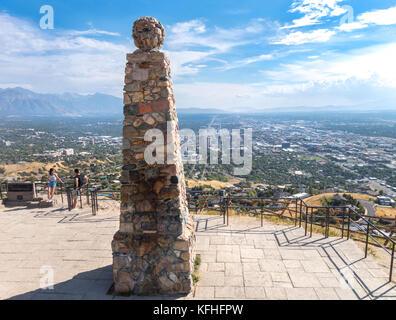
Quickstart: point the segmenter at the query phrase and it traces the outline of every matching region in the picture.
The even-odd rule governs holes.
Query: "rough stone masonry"
[[[195,255],[195,237],[192,218],[189,214],[186,197],[183,166],[181,158],[177,116],[170,72],[170,62],[163,52],[159,51],[164,41],[165,32],[163,27],[156,19],[149,17],[142,17],[135,22],[133,28],[133,36],[135,44],[139,49],[128,55],[125,72],[123,140],[123,164],[122,173],[120,229],[115,235],[112,243],[114,287],[116,293],[128,293],[138,295],[189,293],[193,285],[192,277]],[[145,152],[152,141],[145,141],[145,134],[152,129],[157,129],[163,133],[165,146],[161,154],[152,155],[166,161],[152,164],[146,160]]]

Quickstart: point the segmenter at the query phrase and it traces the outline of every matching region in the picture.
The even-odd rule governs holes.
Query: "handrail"
[[[354,211],[357,216],[358,216],[366,222],[372,227],[380,233],[391,242],[393,243],[391,244],[396,244],[396,243],[393,239],[382,232],[382,230],[381,230],[376,226],[368,220],[367,219],[363,217],[358,213],[352,209],[352,211]]]
[[[365,258],[367,258],[369,238],[373,240],[378,246],[385,250],[391,257],[389,276],[389,282],[393,281],[392,280],[393,268],[394,263],[395,249],[396,242],[392,238],[392,237],[387,235],[379,228],[372,223],[369,218],[364,217],[351,206],[343,207],[348,209],[348,215],[347,213],[348,221],[348,238],[349,240],[350,227],[351,221],[353,225],[358,228],[358,229],[366,234]],[[390,252],[386,245],[381,244],[370,232],[370,229],[376,230],[378,232],[382,235],[382,238],[386,239],[386,243],[391,243],[391,248]],[[301,203],[305,206],[307,214],[311,207],[311,235],[312,233],[312,223],[313,209],[318,208],[318,207],[308,205],[300,198]],[[360,221],[358,222],[351,219],[351,211],[359,220],[368,225],[365,229]],[[329,222],[328,219],[328,214],[326,214],[326,238],[328,235]],[[345,215],[342,216],[343,221],[342,230],[342,238],[344,231],[344,221]],[[328,206],[326,210],[332,209],[337,208]],[[307,233],[307,224],[305,228],[306,228],[305,233]],[[307,215],[306,220],[307,222]],[[300,214],[301,217],[301,211]]]
[[[394,244],[396,244],[396,243],[392,238],[388,236],[380,229],[376,226],[370,221],[368,220],[360,214],[351,206],[326,206],[328,207],[320,206],[313,206],[307,205],[301,198],[301,202],[305,205],[306,208],[321,209],[328,209],[326,208],[335,209],[348,209],[352,211],[356,216],[363,220],[370,225],[370,227],[374,228],[376,230],[385,238]]]
[[[283,199],[275,200],[256,197],[246,197],[207,193],[200,191],[193,192],[187,191],[187,199],[189,203],[189,209],[195,209],[197,214],[199,210],[205,210],[212,209],[210,200],[218,199],[219,208],[214,211],[219,211],[223,219],[224,224],[229,225],[229,209],[243,209],[260,210],[259,212],[255,211],[256,214],[260,214],[261,220],[261,226],[263,226],[263,215],[274,215],[276,210],[285,210],[280,215],[276,215],[282,218],[294,220],[296,226],[298,221],[301,228],[303,221],[303,213],[305,216],[305,235],[307,235],[308,227],[308,216],[310,213],[311,235],[312,237],[312,227],[313,223],[314,209],[326,209],[326,215],[320,218],[325,219],[325,238],[329,237],[330,219],[342,219],[342,237],[344,237],[345,221],[347,217],[347,237],[349,240],[351,230],[350,229],[351,224],[357,226],[359,230],[366,233],[366,244],[365,257],[367,257],[368,247],[368,239],[370,238],[388,253],[391,255],[390,282],[392,278],[393,265],[394,259],[396,242],[370,221],[357,212],[352,206],[311,206],[301,199]],[[92,203],[92,213],[96,216],[98,209],[98,193],[109,194],[120,194],[119,190],[115,191],[101,190],[98,188],[90,188]],[[370,230],[377,230],[387,242],[391,242],[392,250],[390,251],[375,238],[375,235],[370,234]],[[258,202],[264,204],[287,204],[283,207],[275,207],[248,205],[243,203],[239,204],[232,201],[245,201]],[[337,210],[345,209],[342,213],[342,218],[330,216],[330,209]],[[365,228],[358,222],[354,221],[351,217],[352,214],[363,221],[368,226]],[[290,216],[283,215],[286,209],[290,212]],[[196,199],[196,194],[200,194],[203,196]]]

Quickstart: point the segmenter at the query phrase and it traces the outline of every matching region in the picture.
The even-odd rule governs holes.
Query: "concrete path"
[[[289,226],[265,223],[264,227],[259,227],[259,221],[253,218],[240,218],[230,219],[230,226],[223,226],[221,217],[211,216],[197,216],[197,253],[201,254],[200,280],[195,291],[187,297],[138,297],[140,299],[345,299],[396,299],[396,284],[388,282],[388,270],[378,265],[374,258],[363,259],[363,251],[352,242],[335,238],[324,239],[319,236],[311,238],[304,237],[304,230]],[[4,209],[0,211],[0,299],[138,299],[134,297],[124,298],[105,295],[112,283],[112,263],[110,243],[114,233],[118,228],[118,212],[102,213],[93,217],[89,211],[67,211],[63,209],[47,209],[29,210],[21,209]],[[52,276],[55,284],[53,290],[39,289],[46,285]]]
[[[201,269],[202,275],[195,293],[195,298],[210,299],[325,299],[396,299],[396,284],[388,282],[389,270],[381,267],[373,257],[364,258],[364,252],[351,240],[336,238],[326,239],[322,236],[306,237],[302,228],[266,223],[261,228],[259,221],[249,218],[231,219],[229,228],[222,225],[222,220],[217,217],[201,217],[197,219],[197,231],[198,247],[203,263]]]

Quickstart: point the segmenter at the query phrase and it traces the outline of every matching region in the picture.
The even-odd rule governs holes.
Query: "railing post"
[[[36,181],[34,184],[34,192],[36,197],[38,198],[37,185]]]
[[[61,184],[60,189],[61,197],[62,207],[64,203],[63,194],[63,184]]]
[[[345,213],[344,215],[345,211],[343,209],[342,222],[342,240],[344,237],[344,223]]]
[[[227,213],[227,226],[229,226],[229,210],[230,198],[228,195],[227,204],[227,211],[226,209]]]
[[[305,236],[307,236],[308,218],[308,215],[309,209],[306,205],[305,207]]]
[[[68,187],[66,190],[67,198],[68,206],[68,210],[71,211],[72,209],[72,203],[73,201],[72,196],[72,192]]]
[[[350,216],[350,211],[348,207],[347,211],[348,209],[347,213],[348,211],[348,222],[347,227],[348,225],[347,232],[347,240],[351,239],[350,238],[350,221],[351,217]]]
[[[91,202],[92,214],[95,215],[96,215],[97,212],[96,211],[95,196],[96,191],[95,193],[95,191],[91,191]]]
[[[82,191],[80,188],[79,192],[80,204],[80,209],[83,209],[82,198]]]
[[[367,258],[368,251],[368,247],[369,231],[370,227],[369,223],[369,219],[367,222],[366,238],[365,251],[365,258]]]
[[[300,209],[299,224],[300,229],[302,225],[302,201],[300,198]]]
[[[223,202],[223,223],[225,226],[226,222],[226,212],[227,202],[225,197],[224,196],[222,200]]]
[[[311,207],[311,217],[310,221],[311,219],[310,223],[311,221],[310,232],[310,237],[312,237],[313,229],[313,209],[315,208]]]
[[[295,199],[296,206],[295,209],[295,216],[294,223],[295,221],[295,226],[297,226],[298,212],[298,199]]]
[[[98,201],[98,197],[97,190],[95,190],[95,204],[96,214],[99,210]]]
[[[329,211],[330,209],[331,208],[327,207],[326,212],[326,218],[325,233],[325,238],[328,238],[329,234]]]
[[[393,243],[392,251],[391,260],[390,271],[389,282],[393,281],[392,280],[393,270],[394,261],[395,247],[395,243]]]
[[[91,202],[91,209],[92,215],[96,215],[94,213],[94,209],[93,202],[92,200]],[[93,195],[93,191],[91,189],[90,195],[91,197],[91,201],[92,199]]]

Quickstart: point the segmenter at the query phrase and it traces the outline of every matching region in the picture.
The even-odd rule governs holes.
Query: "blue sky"
[[[155,16],[166,28],[166,38],[163,50],[170,56],[177,104],[181,108],[214,108],[241,111],[274,108],[336,106],[355,109],[376,108],[396,108],[396,0],[327,0],[227,1],[223,0],[179,1],[165,1],[121,0],[115,1],[85,0],[75,1],[1,0],[0,7],[0,88],[20,86],[39,92],[48,93],[71,92],[85,94],[98,92],[121,96],[125,53],[135,51],[130,35],[133,21],[144,15]],[[54,30],[40,29],[39,22],[42,16],[39,11],[42,5],[51,5],[54,9]]]

